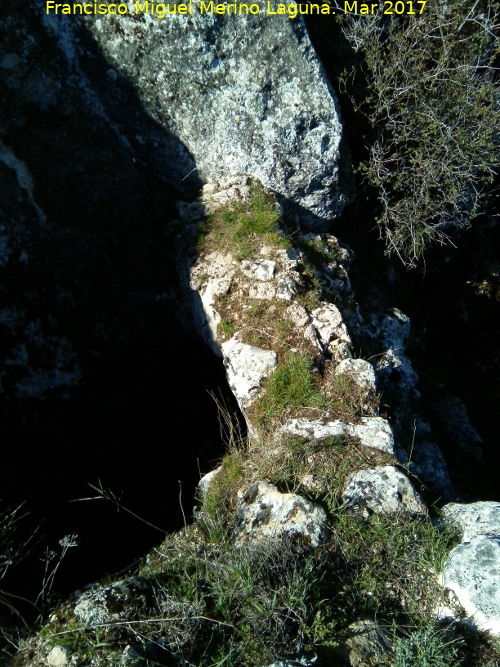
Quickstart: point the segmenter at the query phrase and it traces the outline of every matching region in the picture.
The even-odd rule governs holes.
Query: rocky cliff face
[[[250,439],[236,442],[220,467],[200,484],[201,504],[193,526],[170,538],[143,565],[140,577],[78,593],[78,601],[57,609],[48,623],[49,642],[39,636],[25,644],[16,664],[66,665],[111,663],[130,664],[151,659],[202,664],[211,649],[210,664],[224,664],[223,647],[235,665],[264,664],[259,640],[275,665],[291,664],[280,656],[311,664],[303,655],[305,644],[329,647],[325,659],[361,665],[384,660],[384,643],[374,620],[381,594],[387,613],[428,612],[436,592],[436,571],[413,564],[414,544],[420,548],[431,525],[427,500],[433,492],[448,498],[453,492],[442,456],[415,412],[418,379],[406,354],[410,322],[398,309],[362,317],[347,275],[353,252],[325,229],[347,199],[339,181],[341,130],[336,103],[302,24],[276,19],[176,16],[162,23],[148,15],[90,19],[82,24],[66,17],[43,17],[11,1],[0,65],[6,95],[1,120],[0,166],[5,190],[0,233],[0,268],[5,278],[1,311],[4,403],[8,412],[25,397],[68,396],[95,358],[128,344],[131,322],[146,331],[158,306],[182,296],[193,326],[223,361],[228,380],[246,420]],[[462,609],[471,623],[498,633],[498,507],[447,508],[448,523],[464,528],[463,542],[450,554],[440,582],[456,596],[438,609],[447,619]],[[371,536],[357,546],[383,571],[394,532],[407,548],[382,585],[348,548],[363,526]],[[310,589],[325,577],[332,606],[344,615],[324,620],[321,606],[309,618]],[[151,246],[172,256],[173,232],[185,291],[172,292],[162,253],[148,253]],[[397,437],[403,421],[415,420],[415,442],[406,453]],[[395,400],[392,425],[378,405],[380,389]],[[370,340],[373,360],[354,358],[354,340]],[[67,625],[78,628],[73,648],[56,642]],[[355,647],[357,634],[370,634],[371,649]],[[368,615],[374,617],[362,631],[354,619]],[[190,201],[201,180],[207,181],[198,200]],[[482,531],[470,532],[488,510]],[[303,575],[314,559],[314,578]],[[82,638],[96,637],[91,649]],[[155,623],[151,633],[136,630]],[[173,213],[173,199],[184,196]]]

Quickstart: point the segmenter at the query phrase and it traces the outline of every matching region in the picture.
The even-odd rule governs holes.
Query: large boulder
[[[186,183],[195,171],[204,180],[214,181],[230,174],[244,173],[257,178],[267,187],[312,214],[310,219],[330,219],[339,215],[346,200],[339,185],[339,158],[342,133],[337,101],[311,43],[304,23],[300,18],[290,21],[280,16],[268,16],[263,3],[259,15],[224,16],[200,12],[199,0],[193,0],[191,15],[176,14],[160,21],[152,12],[136,12],[136,3],[129,0],[127,16],[88,17],[84,23],[102,51],[111,71],[107,82],[110,95],[116,95],[122,79],[132,82],[147,112],[161,128],[181,141],[192,155],[178,150],[179,181]],[[59,16],[50,27],[59,32],[71,30],[76,20]],[[144,127],[139,137],[145,146],[152,141]]]
[[[446,523],[459,529],[462,534],[462,543],[452,550],[443,568],[440,578],[442,586],[453,593],[460,606],[465,612],[469,623],[480,630],[489,631],[496,635],[500,635],[500,502],[477,502],[469,504],[450,503],[443,508],[443,516]],[[459,615],[451,608],[438,610],[441,615]]]

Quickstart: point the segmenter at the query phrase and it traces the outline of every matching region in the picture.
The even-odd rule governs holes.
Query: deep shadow
[[[0,472],[1,510],[23,502],[27,516],[18,524],[18,542],[36,531],[31,550],[20,564],[9,567],[0,588],[33,600],[41,590],[44,549],[60,552],[59,539],[77,533],[79,546],[69,551],[56,576],[53,591],[64,596],[79,587],[130,566],[161,540],[163,534],[128,514],[124,507],[165,531],[177,529],[190,520],[199,473],[211,470],[223,452],[216,405],[207,391],[219,392],[232,413],[238,410],[228,386],[222,363],[177,320],[177,301],[184,288],[179,284],[171,223],[176,216],[175,199],[195,197],[199,187],[194,161],[184,145],[148,117],[129,82],[117,76],[111,91],[109,65],[83,31],[81,37],[87,50],[84,68],[89,84],[78,77],[39,23],[32,6],[8,1],[2,35],[6,51],[22,51],[22,39],[37,36],[29,61],[0,74],[5,92],[0,110],[1,141],[27,166],[33,181],[33,197],[45,219],[38,216],[26,191],[18,185],[13,170],[2,167],[0,210],[3,222],[15,231],[16,252],[1,269],[1,305],[19,320],[0,324],[0,359],[3,371],[0,410],[2,445]],[[70,367],[79,369],[80,381],[46,388],[42,393],[21,391],[22,382],[31,388],[32,371],[45,377],[57,362],[57,349],[63,339],[71,349]],[[112,492],[121,503],[78,499],[97,495],[87,484],[92,483]],[[29,607],[19,602],[22,612],[29,615]]]

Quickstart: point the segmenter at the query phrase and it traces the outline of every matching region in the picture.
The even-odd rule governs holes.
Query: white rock
[[[298,291],[298,286],[296,282],[293,278],[289,277],[279,278],[276,294],[277,298],[283,301],[292,301],[297,293]]]
[[[287,316],[293,323],[297,328],[305,328],[310,321],[310,317],[307,311],[304,307],[297,303],[294,303],[287,307],[285,312]]]
[[[272,351],[267,351],[242,343],[236,335],[228,341],[222,344],[222,351],[229,384],[240,406],[246,408],[259,394],[262,381],[273,372],[277,364],[277,354]]]
[[[249,291],[249,297],[255,299],[270,300],[274,299],[276,295],[276,289],[274,285],[270,282],[262,282],[250,286]]]
[[[407,477],[393,466],[383,466],[359,471],[349,476],[342,498],[349,508],[367,518],[373,513],[390,515],[394,514],[417,515],[426,515],[426,509],[419,495],[415,490]]]
[[[68,662],[68,653],[66,649],[59,646],[54,646],[51,650],[47,657],[47,665],[50,667],[65,667]]]
[[[270,281],[274,276],[276,266],[276,262],[269,260],[245,261],[247,260],[241,262],[240,267],[245,276],[250,278],[262,281]]]
[[[209,472],[202,476],[198,483],[198,488],[201,495],[203,497],[206,495],[209,489],[210,485],[214,479],[216,477],[220,474],[222,470],[222,466],[220,466],[215,469]]]
[[[325,228],[340,213],[348,197],[340,189],[340,149],[342,130],[337,101],[313,48],[301,16],[290,22],[279,16],[266,16],[264,11],[254,16],[220,16],[200,15],[200,0],[194,0],[192,16],[171,15],[166,23],[147,13],[140,22],[131,14],[88,23],[89,34],[96,40],[108,65],[126,79],[132,80],[145,112],[154,119],[165,136],[163,150],[167,151],[173,172],[168,178],[179,187],[193,188],[190,171],[196,171],[202,181],[219,180],[230,174],[250,174],[292,204],[310,212],[311,221]],[[153,138],[144,130],[145,139],[152,142]],[[179,39],[172,39],[171,34],[180,35]]]
[[[376,394],[376,378],[374,368],[368,361],[361,359],[345,359],[339,364],[335,370],[335,375],[346,375],[353,379],[356,384],[362,389],[366,391],[371,391]]]
[[[480,535],[471,538],[469,542],[459,545],[452,550],[445,564],[439,581],[443,587],[453,592],[468,616],[468,622],[479,630],[491,632],[496,635],[500,635],[500,537],[493,538]]]
[[[488,501],[467,504],[449,503],[442,508],[443,517],[445,522],[460,529],[463,533],[462,538],[462,542],[469,542],[472,538],[480,536],[487,536],[496,538],[500,538],[500,502]]]
[[[311,440],[318,440],[331,437],[340,438],[353,437],[359,439],[361,445],[382,451],[390,455],[394,455],[394,439],[390,425],[386,420],[378,417],[367,417],[362,419],[360,424],[347,424],[338,420],[331,422],[324,423],[320,421],[314,421],[303,419],[291,419],[282,426],[282,432],[289,433]]]
[[[328,347],[331,353],[334,360],[339,363],[345,359],[350,358],[351,351],[348,342],[338,339],[331,342]]]
[[[215,310],[214,305],[219,291],[220,285],[217,279],[212,279],[207,284],[201,295],[201,300],[202,310],[205,316],[203,323],[204,326],[200,326],[202,335],[205,340],[214,351],[218,352],[217,335],[217,327],[221,320],[219,313]]]
[[[203,188],[201,198],[204,207],[207,212],[211,212],[230,202],[237,200],[250,201],[251,197],[251,179],[247,176],[238,174],[226,179],[208,183]]]
[[[313,323],[317,331],[323,345],[326,346],[335,338],[342,338],[350,342],[350,339],[340,311],[334,304],[326,303],[312,311]]]
[[[326,514],[323,509],[303,497],[289,493],[282,494],[273,486],[264,482],[256,482],[249,487],[243,496],[238,508],[237,517],[238,524],[237,529],[238,539],[242,542],[250,540],[260,541],[290,536],[300,535],[308,540],[313,548],[317,546],[324,540],[326,533]]]
[[[299,257],[296,250],[293,247],[288,249],[283,249],[273,250],[274,254],[278,259],[281,267],[286,271],[293,271],[297,270]]]

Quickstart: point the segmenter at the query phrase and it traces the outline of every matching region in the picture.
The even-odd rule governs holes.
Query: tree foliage
[[[469,0],[450,0],[446,2],[428,2],[420,16],[365,16],[342,15],[342,27],[345,37],[360,57],[359,63],[349,72],[344,73],[343,82],[352,91],[355,78],[363,77],[364,99],[353,101],[367,116],[374,130],[368,159],[359,167],[368,183],[376,187],[381,206],[378,222],[389,253],[396,253],[410,267],[422,254],[427,243],[432,240],[445,241],[449,224],[467,225],[480,211],[485,195],[496,174],[499,118],[499,101],[495,63],[498,53],[497,27],[500,4]]]

